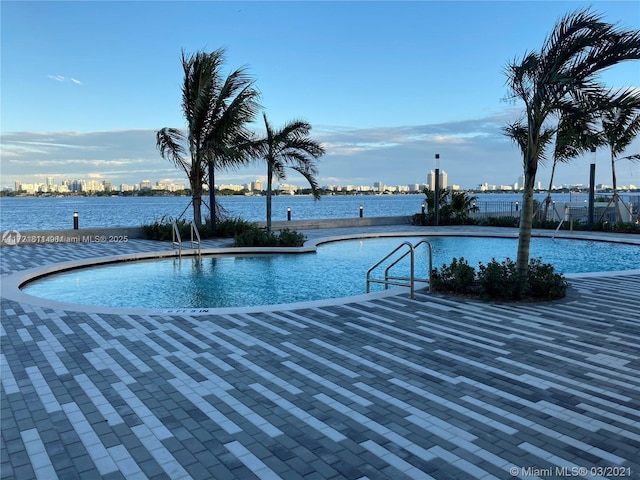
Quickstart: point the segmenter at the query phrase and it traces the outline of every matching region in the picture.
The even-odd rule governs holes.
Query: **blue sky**
[[[424,182],[438,152],[450,182],[469,189],[481,183],[512,184],[522,172],[519,151],[499,131],[508,121],[518,117],[523,105],[503,102],[507,91],[503,69],[508,62],[540,47],[555,23],[564,13],[590,5],[608,20],[627,28],[640,29],[639,2],[518,2],[430,2],[30,2],[1,1],[1,80],[2,186],[13,186],[14,181],[43,182],[45,177],[110,179],[113,184],[138,183],[143,179],[187,182],[181,173],[160,157],[155,147],[155,131],[165,126],[184,127],[180,94],[182,75],[179,52],[226,48],[228,71],[246,65],[262,95],[261,102],[272,124],[277,126],[298,117],[313,124],[312,136],[325,145],[327,153],[320,162],[320,184],[369,185],[378,180],[391,185]],[[640,61],[614,67],[602,77],[612,88],[640,85]],[[587,183],[592,155],[558,167],[555,183]],[[217,174],[218,183],[244,183],[263,176],[266,169],[260,165]],[[617,163],[618,184],[640,184],[640,164]],[[597,183],[610,183],[611,173],[606,150],[597,151]],[[550,167],[540,169],[538,179],[547,184]],[[640,151],[637,140],[629,153]],[[304,184],[293,175],[289,183]]]

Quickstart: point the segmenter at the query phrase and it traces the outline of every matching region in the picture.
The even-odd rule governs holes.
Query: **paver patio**
[[[1,341],[1,479],[253,479],[504,478],[640,478],[640,274],[572,277],[570,294],[563,301],[537,304],[492,304],[421,293],[412,301],[405,293],[362,301],[337,301],[332,305],[249,313],[207,314],[101,314],[49,308],[3,298]],[[166,244],[134,239],[126,244],[56,244],[2,248],[2,276],[49,263],[120,253],[168,250]]]

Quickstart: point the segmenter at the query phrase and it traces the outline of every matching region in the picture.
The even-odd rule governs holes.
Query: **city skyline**
[[[86,179],[65,179],[59,184],[55,183],[54,177],[47,177],[45,183],[16,181],[13,190],[4,188],[5,191],[22,192],[30,195],[46,193],[62,193],[135,192],[143,190],[156,190],[172,192],[184,191],[189,186],[183,183],[178,184],[166,182],[162,180],[142,180],[138,183],[114,185],[108,178],[101,181]],[[427,182],[420,183],[388,184],[378,180],[369,185],[321,185],[321,189],[332,191],[387,192],[401,193],[418,192],[426,188],[435,190],[435,171],[430,171]],[[496,191],[521,191],[524,181],[524,177],[520,175],[512,184],[495,184],[487,182],[479,184],[472,188],[463,188],[457,184],[448,182],[448,174],[443,169],[440,173],[440,187],[444,189],[457,190]],[[220,190],[243,191],[265,191],[266,183],[258,178],[251,182],[242,184],[216,184],[216,189]],[[281,182],[273,185],[274,190],[286,191],[290,193],[300,190],[309,189],[308,185],[297,185]],[[575,183],[571,184],[552,185],[552,190],[579,188],[586,188],[585,184]],[[619,185],[619,190],[638,190],[637,185]],[[536,190],[546,190],[549,186],[543,187],[542,181],[536,181]],[[596,184],[596,189],[611,189],[610,184]],[[203,187],[208,190],[206,183]]]
[[[508,184],[521,173],[522,158],[517,146],[503,135],[502,128],[524,112],[521,104],[504,102],[507,92],[503,70],[508,62],[540,47],[560,16],[586,5],[571,2],[509,2],[150,2],[2,2],[2,41],[0,153],[2,173],[0,187],[11,187],[16,180],[43,182],[50,175],[59,181],[72,175],[133,185],[141,178],[157,178],[172,183],[186,183],[186,177],[169,162],[159,157],[154,133],[165,125],[182,129],[180,53],[226,47],[226,72],[244,65],[255,80],[265,112],[275,127],[298,117],[312,124],[311,136],[325,147],[326,155],[319,160],[319,184],[369,185],[383,176],[389,184],[425,182],[438,153],[442,165],[463,189],[485,183]],[[630,28],[640,29],[637,3],[618,1],[590,3],[608,21]],[[555,184],[588,183],[591,154],[557,167]],[[639,62],[627,62],[602,73],[602,81],[613,88],[637,85]],[[243,169],[216,172],[216,183],[244,184],[267,173],[259,160]],[[616,172],[620,184],[640,184],[640,164],[620,161]],[[596,151],[596,183],[611,183],[611,167],[607,148]],[[550,163],[539,165],[538,180],[548,184]],[[625,154],[640,152],[640,142],[637,138]],[[291,174],[288,183],[302,183],[299,176]],[[260,135],[262,131],[258,121],[249,127]],[[74,24],[73,33],[64,26]]]

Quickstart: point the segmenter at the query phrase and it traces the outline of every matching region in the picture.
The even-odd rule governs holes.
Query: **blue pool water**
[[[317,253],[222,256],[195,258],[190,257],[119,263],[70,271],[49,276],[28,284],[23,289],[27,294],[65,302],[117,307],[164,308],[216,308],[289,303],[351,296],[366,293],[366,270],[405,240],[414,243],[425,237],[387,237],[342,241],[319,245]],[[640,268],[640,246],[589,241],[542,238],[532,238],[531,258],[542,257],[543,262],[553,264],[559,273],[573,273],[626,270]],[[433,244],[434,268],[461,256],[477,267],[478,262],[487,263],[493,258],[499,261],[509,258],[515,259],[517,239],[470,237],[426,237]],[[428,277],[428,262],[427,247],[421,246],[416,251],[416,277]],[[403,261],[392,270],[392,274],[408,275],[408,262]],[[380,290],[384,286],[373,284],[372,291]],[[385,265],[374,277],[381,278]]]

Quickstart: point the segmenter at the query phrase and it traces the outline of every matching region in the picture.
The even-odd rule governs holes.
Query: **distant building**
[[[285,184],[279,184],[278,186],[278,190],[282,193],[294,195],[296,191],[299,187],[293,185]]]
[[[148,180],[143,180],[140,184],[140,190],[150,190],[152,189],[152,185],[150,181]]]
[[[263,185],[262,181],[258,179],[251,183],[251,190],[254,191],[259,191],[259,192],[263,191]]]
[[[104,191],[104,187],[102,183],[96,180],[90,180],[88,181],[83,183],[80,191],[85,192],[100,192]]]
[[[241,191],[245,188],[241,185],[235,184],[222,184],[217,187],[219,191],[220,190],[240,191]]]
[[[446,189],[448,185],[447,184],[447,174],[445,171],[441,170],[439,174],[440,189]],[[428,176],[428,188],[433,191],[435,190],[435,173],[432,169]]]

